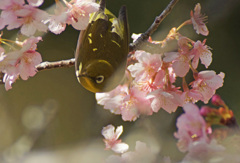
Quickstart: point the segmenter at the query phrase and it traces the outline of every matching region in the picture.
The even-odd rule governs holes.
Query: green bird
[[[91,15],[89,23],[86,30],[80,32],[77,46],[75,56],[75,65],[76,75],[78,80],[84,88],[94,93],[99,92],[107,92],[112,90],[124,80],[127,58],[129,51],[129,28],[128,23],[126,6],[122,6],[119,12],[118,18],[115,16],[108,10],[106,8],[105,0],[101,0],[99,10]]]

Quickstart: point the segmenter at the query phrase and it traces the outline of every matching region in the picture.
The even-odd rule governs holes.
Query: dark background
[[[2,84],[0,94],[0,141],[0,150],[4,151],[8,147],[12,145],[22,135],[28,131],[22,123],[22,116],[24,111],[31,106],[42,107],[48,100],[53,100],[58,110],[53,120],[39,136],[33,146],[33,150],[48,150],[53,151],[74,145],[89,142],[98,138],[102,139],[101,134],[102,127],[110,124],[118,125],[123,124],[125,131],[122,138],[128,135],[128,132],[137,131],[147,132],[155,137],[161,149],[161,154],[170,156],[176,159],[181,158],[181,155],[176,155],[177,150],[175,145],[176,141],[173,136],[176,118],[181,111],[181,107],[177,112],[170,115],[162,110],[152,116],[146,117],[142,117],[135,122],[123,122],[120,116],[113,115],[96,104],[94,94],[87,91],[77,82],[74,67],[42,71],[26,81],[18,80],[13,85],[13,89],[6,92]],[[202,8],[202,12],[208,16],[208,21],[207,26],[210,32],[209,36],[205,37],[196,34],[191,25],[187,26],[180,30],[181,33],[195,40],[199,40],[207,39],[206,44],[212,48],[213,57],[213,61],[209,69],[214,70],[218,73],[222,71],[226,74],[224,81],[224,86],[217,91],[233,111],[238,122],[240,122],[240,113],[239,109],[240,103],[239,96],[240,98],[240,78],[239,74],[240,68],[240,1],[236,0],[203,0],[199,1],[193,0],[180,0],[158,29],[153,35],[153,39],[158,40],[164,39],[171,28],[179,25],[190,17],[190,10],[193,10],[196,4],[200,1]],[[117,15],[121,5],[125,4],[128,10],[129,24],[131,33],[140,33],[145,32],[152,23],[156,16],[160,14],[170,1],[166,0],[150,0],[146,1],[132,0],[107,0],[107,8]],[[79,31],[74,30],[72,27],[67,27],[66,31],[59,35],[48,33],[43,36],[43,41],[38,44],[38,50],[42,55],[43,61],[54,61],[73,58]],[[6,32],[5,38],[14,37],[14,32]],[[47,8],[52,2],[47,0],[41,8]],[[135,135],[132,146],[133,148],[136,140],[142,139]],[[139,135],[143,134],[139,132]]]

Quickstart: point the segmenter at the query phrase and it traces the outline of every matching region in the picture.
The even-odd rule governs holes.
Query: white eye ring
[[[104,76],[102,75],[100,75],[95,78],[96,83],[100,84],[101,83],[104,81]]]

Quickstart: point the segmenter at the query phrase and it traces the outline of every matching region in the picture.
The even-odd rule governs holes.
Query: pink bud
[[[202,106],[200,110],[200,114],[205,117],[210,113],[212,108],[208,106]]]
[[[211,100],[212,104],[218,106],[223,106],[226,104],[224,102],[219,95],[215,94],[215,96],[214,94]]]

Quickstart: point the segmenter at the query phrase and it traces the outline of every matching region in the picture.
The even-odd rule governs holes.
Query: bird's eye
[[[100,84],[101,83],[104,81],[104,76],[102,75],[100,75],[95,78],[96,83]]]

